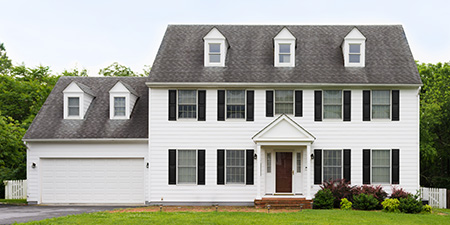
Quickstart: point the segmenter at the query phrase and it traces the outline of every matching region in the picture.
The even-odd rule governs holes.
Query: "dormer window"
[[[79,101],[80,98],[78,97],[68,97],[68,117],[73,117],[71,116],[79,117],[80,114],[79,113],[80,106]]]
[[[87,86],[77,82],[72,82],[65,88],[63,92],[64,96],[63,103],[64,107],[63,114],[64,119],[84,119],[85,116],[90,105],[94,98],[94,93]]]
[[[226,55],[228,47],[228,43],[226,39],[222,33],[216,28],[214,28],[203,38],[204,40],[204,66],[207,67],[224,67],[225,63]]]
[[[126,97],[114,97],[114,116],[117,117],[124,117],[126,114],[126,106],[125,101],[126,103]]]
[[[365,65],[365,43],[366,39],[360,31],[356,28],[354,28],[344,39],[344,41],[342,45],[342,49],[344,58],[344,66],[347,67],[364,67]]]
[[[120,81],[113,86],[109,92],[110,96],[110,119],[130,119],[131,113],[138,98],[137,92],[131,87],[127,84]]]
[[[274,39],[274,66],[277,67],[294,67],[295,65],[295,44],[296,40],[294,36],[292,34],[287,28],[283,28],[277,35]]]

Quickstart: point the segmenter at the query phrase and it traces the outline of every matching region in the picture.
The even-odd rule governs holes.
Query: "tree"
[[[119,64],[120,63],[115,62],[114,63],[107,67],[103,69],[100,69],[99,74],[105,76],[142,76],[141,74],[137,74],[133,72],[130,68]]]
[[[6,50],[3,43],[0,43],[0,74],[4,74],[5,73],[11,68],[12,64],[11,60],[10,60],[6,54]]]
[[[75,68],[71,70],[73,71],[66,70],[60,75],[65,76],[77,76],[86,77],[88,76],[87,71],[87,70],[83,68],[82,70],[77,70],[79,69],[75,67]]]
[[[420,145],[421,167],[421,185],[425,186],[450,188],[450,87],[450,63],[424,64],[418,64],[418,68],[423,84],[420,95]]]

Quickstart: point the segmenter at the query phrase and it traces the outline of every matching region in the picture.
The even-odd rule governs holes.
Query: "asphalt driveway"
[[[0,224],[10,224],[16,222],[20,223],[25,222],[40,220],[51,218],[58,217],[75,214],[89,213],[94,212],[111,210],[121,208],[130,208],[130,206],[35,206],[27,206],[5,205],[0,205]]]

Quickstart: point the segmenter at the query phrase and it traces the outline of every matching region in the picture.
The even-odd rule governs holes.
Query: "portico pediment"
[[[252,138],[254,142],[313,142],[315,139],[315,137],[305,129],[293,120],[287,115],[283,114],[276,119],[261,130],[256,134]]]

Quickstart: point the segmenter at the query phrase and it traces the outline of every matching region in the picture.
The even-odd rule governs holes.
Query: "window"
[[[267,173],[271,173],[271,153],[267,153]]]
[[[178,93],[178,118],[196,118],[197,116],[197,104],[196,106],[197,102],[196,96],[197,94],[195,90],[179,90]]]
[[[177,153],[178,159],[177,165],[178,171],[178,184],[196,184],[197,164],[196,160],[197,158],[197,151],[195,150],[178,150],[178,155]]]
[[[359,44],[349,44],[349,62],[352,63],[360,63],[361,53],[361,45]]]
[[[79,97],[68,97],[68,116],[79,116],[80,114],[80,102]]]
[[[372,150],[372,183],[390,183],[390,150]]]
[[[220,63],[221,54],[220,49],[220,44],[218,43],[210,43],[209,46],[209,62],[212,63]]]
[[[323,118],[326,119],[341,119],[342,117],[342,91],[336,90],[326,90],[322,93],[324,93],[323,98]]]
[[[389,119],[390,117],[390,91],[388,90],[383,90],[379,91],[372,91],[372,118],[375,119]]]
[[[301,153],[299,153],[301,152],[297,153],[297,173],[301,173]]]
[[[290,63],[291,59],[291,44],[279,44],[279,62],[282,63]]]
[[[244,184],[245,182],[245,151],[243,150],[226,150],[226,183],[229,184]]]
[[[228,90],[227,93],[226,98],[227,118],[245,118],[245,91],[243,90]]]
[[[293,92],[292,90],[279,90],[275,91],[275,114],[293,114],[293,105],[294,101]]]
[[[125,97],[114,97],[114,116],[125,116],[126,114],[126,110]]]
[[[342,178],[342,151],[340,150],[324,150],[323,153],[323,181],[327,181],[331,180],[340,179]]]

